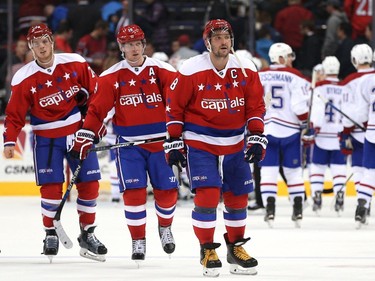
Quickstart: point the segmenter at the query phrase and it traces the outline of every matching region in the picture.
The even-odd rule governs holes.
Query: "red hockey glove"
[[[77,159],[84,160],[87,156],[89,150],[93,145],[95,135],[92,131],[84,129],[81,129],[77,131],[76,136],[71,147],[69,151],[69,153],[72,157]]]
[[[339,138],[341,154],[342,153],[345,155],[351,155],[353,151],[353,146],[352,146],[350,134],[349,134],[343,132],[339,133]]]
[[[165,153],[166,160],[169,166],[171,167],[175,164],[180,171],[187,165],[187,163],[185,147],[183,140],[180,138],[171,138],[165,140],[163,145]]]
[[[247,146],[245,150],[245,158],[244,156],[245,161],[249,163],[253,163],[253,162],[257,163],[263,160],[264,159],[268,142],[267,138],[263,135],[250,135],[247,142]]]

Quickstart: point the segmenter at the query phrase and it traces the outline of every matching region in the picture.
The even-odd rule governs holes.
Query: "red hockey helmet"
[[[143,31],[139,26],[135,24],[133,24],[123,27],[121,27],[117,35],[117,42],[121,44],[123,44],[134,41],[139,41],[137,40],[143,41],[145,40],[145,36]]]
[[[228,31],[232,39],[233,39],[233,31],[231,26],[227,21],[220,19],[214,19],[216,20],[211,20],[206,23],[203,34],[203,40],[210,39],[213,33],[215,33],[215,31],[218,31],[223,32]]]
[[[52,32],[48,27],[46,24],[41,23],[30,27],[27,34],[26,38],[29,42],[33,40],[33,39],[40,38],[46,36],[52,37]]]

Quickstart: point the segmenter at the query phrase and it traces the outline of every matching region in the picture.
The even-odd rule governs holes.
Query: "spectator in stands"
[[[270,46],[275,42],[271,39],[271,34],[267,26],[263,26],[258,30],[257,35],[258,39],[256,41],[256,54],[261,58],[267,61],[268,64],[270,64],[270,60],[268,54]]]
[[[283,41],[287,44],[293,49],[296,54],[296,60],[293,64],[298,64],[298,60],[300,59],[299,51],[302,46],[303,38],[300,28],[302,21],[307,20],[312,20],[314,16],[311,12],[303,7],[300,0],[288,0],[288,7],[285,8],[279,11],[276,15],[274,26],[282,36]]]
[[[365,37],[365,32],[366,28],[371,22],[372,17],[373,1],[371,0],[367,1],[349,0],[344,0],[344,10],[351,24],[352,28],[352,39],[354,40],[361,36],[362,42]]]
[[[117,32],[116,31],[119,20],[120,19],[123,6],[118,0],[113,0],[108,2],[102,6],[101,11],[102,19],[107,22],[109,26],[108,39],[110,41],[114,41],[116,37]]]
[[[119,48],[117,43],[115,42],[111,42],[108,44],[107,51],[107,55],[103,63],[103,71],[108,69],[110,67],[117,63],[121,60]]]
[[[325,3],[325,9],[330,15],[327,21],[326,26],[327,26],[324,40],[322,50],[322,60],[327,56],[334,56],[338,46],[338,42],[337,31],[340,23],[348,21],[345,13],[340,10],[341,4],[339,0],[327,0]]]
[[[55,38],[55,46],[54,50],[57,54],[58,52],[65,53],[72,53],[73,51],[70,45],[70,41],[72,37],[73,33],[73,31],[69,25],[66,21],[62,21],[59,26],[56,33]]]
[[[97,21],[101,19],[100,7],[90,2],[94,2],[91,0],[77,0],[77,3],[68,7],[69,9],[67,19],[68,23],[74,31],[73,36],[71,40],[71,46],[74,51],[80,38],[89,33],[93,30]]]
[[[56,6],[52,4],[48,5],[44,8],[44,12],[47,18],[47,22],[50,27],[52,31],[52,32],[56,32],[58,30],[59,26],[62,21],[66,21],[68,13],[68,8],[64,5],[61,4]]]
[[[169,15],[168,10],[163,1],[159,0],[142,0],[147,3],[145,11],[138,14],[138,18],[135,22],[140,26],[145,33],[145,38],[150,38],[154,44],[156,51],[161,51],[170,54],[170,45],[168,31],[168,25]]]
[[[199,54],[200,53],[192,49],[191,48],[191,43],[190,36],[187,34],[183,34],[178,37],[179,49],[172,54],[171,59],[187,59],[191,57],[195,56]]]
[[[314,21],[309,20],[301,22],[301,32],[304,36],[300,52],[300,58],[296,66],[305,76],[310,77],[314,66],[320,63],[321,59],[321,45],[322,43],[320,38],[315,32],[315,25]]]
[[[106,56],[107,43],[108,23],[100,19],[95,25],[95,27],[90,33],[83,36],[79,41],[77,45],[76,52],[85,58],[97,75],[100,75],[103,70],[103,63]]]
[[[145,55],[149,57],[153,57],[151,56],[155,53],[155,49],[153,43],[151,41],[147,40],[144,52]]]
[[[18,27],[20,34],[25,35],[25,37],[30,26],[34,25],[36,23],[47,23],[47,18],[45,15],[44,10],[45,6],[53,3],[53,0],[21,0],[18,11]]]
[[[121,3],[122,3],[122,7],[121,14],[118,13],[119,19],[118,24],[117,22],[116,30],[115,34],[117,34],[120,28],[126,26],[130,24],[129,17],[129,12],[128,8],[129,2],[128,0],[122,0]]]
[[[352,63],[351,58],[351,50],[355,44],[351,37],[352,31],[351,24],[347,22],[342,22],[339,26],[337,31],[337,35],[339,42],[338,47],[335,54],[340,63],[340,67],[338,76],[340,80],[344,79],[348,74],[356,72],[356,70]]]

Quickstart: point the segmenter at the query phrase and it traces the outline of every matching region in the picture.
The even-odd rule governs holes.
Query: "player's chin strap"
[[[233,46],[232,45],[231,50],[232,52],[240,66],[241,70],[243,74],[246,78],[248,77],[242,64],[239,58],[238,57],[238,56],[234,50]]]

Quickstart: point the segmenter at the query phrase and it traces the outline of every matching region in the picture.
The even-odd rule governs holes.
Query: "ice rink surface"
[[[65,205],[62,215],[62,225],[74,243],[73,249],[65,249],[61,244],[58,254],[50,265],[48,258],[42,255],[42,241],[45,237],[41,222],[39,197],[0,197],[0,281],[20,281],[49,280],[80,281],[109,280],[114,281],[129,280],[191,280],[204,279],[199,261],[199,246],[192,229],[191,218],[192,201],[179,201],[172,230],[176,241],[176,250],[170,258],[162,250],[157,231],[157,223],[152,201],[150,197],[147,209],[147,248],[146,259],[138,268],[135,262],[130,259],[131,251],[131,239],[125,224],[122,203],[113,203],[103,199],[98,201],[96,235],[108,248],[107,260],[104,264],[79,257],[79,247],[76,239],[79,234],[78,220],[74,200]],[[223,264],[218,280],[338,280],[342,281],[375,280],[375,221],[359,230],[355,229],[354,216],[356,201],[354,197],[346,197],[345,209],[340,218],[331,208],[332,197],[324,197],[322,214],[319,218],[311,211],[311,205],[306,207],[301,229],[296,229],[291,219],[292,209],[286,196],[277,198],[276,217],[273,230],[263,220],[263,210],[249,212],[246,235],[252,238],[245,246],[249,254],[259,260],[258,276],[240,276],[230,274],[223,237],[224,227],[221,208],[219,208],[215,241],[223,244],[217,251]]]

